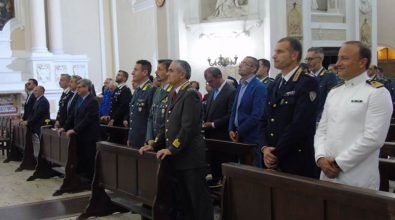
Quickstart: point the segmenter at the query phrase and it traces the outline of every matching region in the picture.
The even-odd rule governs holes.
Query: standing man
[[[319,110],[317,120],[318,122],[320,118],[323,110],[324,105],[327,95],[332,88],[337,85],[338,81],[335,73],[330,72],[324,68],[322,64],[324,59],[324,52],[322,48],[317,47],[309,48],[306,56],[305,61],[309,69],[314,76],[318,79],[319,85],[319,104],[318,106]]]
[[[250,144],[256,144],[255,159],[255,165],[258,167],[262,167],[262,156],[259,147],[261,144],[260,122],[259,122],[263,115],[265,108],[265,104],[267,101],[267,87],[257,79],[255,74],[259,68],[259,63],[257,59],[253,57],[247,56],[242,61],[239,66],[239,75],[241,76],[240,83],[237,88],[236,96],[232,108],[232,110],[229,122],[229,134],[231,141]]]
[[[36,100],[36,98],[34,94],[33,93],[34,89],[38,84],[37,80],[35,79],[29,79],[27,83],[26,82],[25,87],[27,91],[27,96],[26,100],[24,104],[24,112],[22,117],[22,121],[26,121],[32,113],[33,107]]]
[[[169,99],[169,105],[167,109],[165,126],[161,130],[154,143],[153,146],[146,145],[140,149],[140,153],[149,150],[159,150],[156,156],[162,160],[166,158],[174,172],[170,172],[177,185],[174,192],[181,201],[177,202],[172,206],[176,209],[181,208],[180,219],[196,219],[213,220],[213,207],[206,183],[205,143],[201,134],[201,114],[202,104],[198,95],[189,82],[191,75],[191,67],[186,61],[180,60],[175,60],[170,64],[168,81],[174,88]]]
[[[71,75],[70,85],[70,89],[72,94],[67,104],[67,118],[65,124],[70,120],[71,116],[74,112],[75,105],[78,99],[78,93],[77,89],[78,85],[78,81],[82,79],[81,77],[77,75],[73,75],[72,77]]]
[[[116,76],[115,80],[118,85],[116,89],[115,89],[111,100],[111,104],[109,118],[106,119],[110,122],[108,122],[108,125],[113,126],[117,126],[122,127],[123,125],[123,120],[128,114],[128,109],[129,105],[132,95],[131,90],[127,87],[126,82],[128,79],[128,74],[127,72],[123,70],[119,70]]]
[[[138,149],[145,145],[146,135],[148,118],[152,103],[153,94],[155,93],[155,88],[152,83],[149,79],[151,72],[152,67],[150,62],[146,60],[138,60],[135,65],[132,74],[133,77],[132,82],[136,84],[136,89],[130,103],[129,117],[129,131],[127,145],[133,148]],[[128,123],[125,119],[124,123],[125,127]]]
[[[72,94],[69,87],[70,85],[71,76],[68,74],[61,74],[60,78],[59,83],[60,86],[63,90],[62,94],[60,98],[58,107],[59,107],[57,114],[55,125],[55,128],[59,128],[64,126],[67,116],[67,104],[72,95]]]
[[[257,60],[259,61],[259,68],[256,74],[257,77],[259,81],[261,81],[267,87],[269,84],[270,83],[274,81],[274,79],[269,76],[270,65],[270,61],[267,60],[262,58],[262,59]]]
[[[23,121],[22,124],[23,124],[31,129],[32,133],[32,141],[33,145],[34,155],[37,159],[39,153],[40,147],[40,142],[41,126],[45,124],[45,120],[50,118],[50,113],[49,109],[50,109],[49,103],[45,96],[44,97],[45,89],[43,86],[36,86],[33,91],[34,95],[36,98],[36,100],[33,106],[32,112],[27,120],[28,121]]]
[[[312,76],[307,73],[299,66],[302,54],[302,46],[298,39],[287,37],[278,41],[276,45],[273,58],[275,67],[282,72],[268,88],[268,97],[267,107],[263,123],[263,139],[264,143],[262,149],[264,156],[264,163],[267,168],[278,169],[284,172],[309,177],[317,177],[318,173],[318,169],[315,164],[314,157],[314,137],[317,113],[318,111],[318,81]]]
[[[165,122],[165,115],[168,104],[168,97],[173,88],[173,86],[167,83],[168,75],[168,69],[172,61],[172,60],[163,59],[158,61],[158,64],[156,72],[156,80],[160,83],[160,87],[156,89],[153,97],[152,106],[150,110],[147,126],[146,139],[146,143],[152,146],[154,142],[154,140],[158,134],[161,128]]]
[[[66,131],[67,136],[76,135],[77,153],[78,163],[77,172],[84,175],[91,180],[93,176],[94,166],[94,159],[96,152],[96,144],[99,134],[99,107],[97,99],[89,92],[92,85],[91,81],[87,79],[80,79],[77,88],[78,94],[78,98],[74,108],[74,111],[64,128],[59,129],[59,133]]]
[[[366,70],[368,69],[371,59],[371,50],[359,41],[349,41],[344,43],[339,51],[337,65],[339,76],[344,80],[343,84],[331,90],[326,101],[324,111],[315,136],[315,158],[318,165],[322,170],[320,179],[360,187],[378,190],[379,188],[380,177],[378,168],[379,162],[379,152],[385,140],[388,130],[393,109],[389,92],[384,88],[382,83],[374,80],[369,80]]]
[[[215,67],[211,67],[205,70],[204,75],[208,86],[212,87],[212,92],[209,93],[206,104],[206,108],[203,117],[203,127],[206,138],[224,140],[230,141],[228,130],[229,119],[232,111],[232,108],[236,90],[223,79],[220,69]],[[209,185],[214,186],[220,185],[222,177],[221,163],[232,161],[233,158],[227,158],[222,153],[213,153],[209,155],[209,160],[212,176],[213,177]]]

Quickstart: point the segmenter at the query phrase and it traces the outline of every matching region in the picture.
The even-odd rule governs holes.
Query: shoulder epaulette
[[[184,90],[186,88],[190,85],[190,82],[186,83],[180,88],[180,90]],[[192,89],[193,89],[193,88],[192,87]]]
[[[366,82],[370,85],[375,88],[379,88],[384,86],[384,84],[378,81],[374,80],[367,80]]]
[[[327,72],[328,71],[324,68],[323,68],[320,73],[319,76],[324,76]]]
[[[172,85],[169,85],[167,89],[166,88],[166,92],[168,92],[168,93],[172,91],[173,87]]]
[[[145,90],[152,88],[153,85],[149,82],[148,84],[147,82],[143,88],[143,91],[147,91]]]
[[[340,81],[338,84],[331,88],[332,89],[342,86],[344,83],[344,81]]]
[[[295,74],[294,75],[294,76],[292,81],[295,82],[298,80],[303,71],[304,70],[300,67],[299,66]]]

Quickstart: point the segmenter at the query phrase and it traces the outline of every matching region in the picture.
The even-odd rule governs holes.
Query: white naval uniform
[[[384,143],[389,128],[393,108],[390,95],[388,91],[385,87],[376,88],[365,81],[369,79],[366,72],[360,75],[331,90],[326,100],[322,117],[317,129],[314,140],[316,161],[322,157],[334,158],[342,171],[336,179],[329,179],[322,171],[320,179],[349,185],[379,190],[380,178],[378,167],[379,163],[379,150]]]

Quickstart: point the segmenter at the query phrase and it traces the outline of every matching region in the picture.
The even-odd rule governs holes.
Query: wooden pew
[[[255,149],[256,145],[252,144],[235,143],[233,142],[220,140],[210,139],[205,139],[206,143],[207,150],[207,154],[214,153],[218,153],[226,156],[228,159],[235,158],[242,164],[254,166],[255,162]],[[222,194],[222,187],[217,188],[210,188],[210,192],[212,197],[214,201],[220,203],[221,198]],[[230,160],[225,162],[236,162]]]
[[[34,153],[32,139],[32,133],[30,128],[17,124],[15,125],[14,126],[14,131],[16,134],[16,138],[14,144],[11,149],[11,151],[19,151],[22,152],[22,161],[20,165],[15,171],[18,172],[24,170],[34,170],[36,166],[37,162],[35,156],[34,158]],[[12,152],[10,153],[13,154]]]
[[[272,219],[281,220],[291,219],[338,220],[343,220],[356,219],[360,220],[377,219],[383,220],[395,219],[395,195],[389,193],[348,186],[291,175],[233,163],[222,165],[224,176],[226,177],[224,189],[224,195],[222,199],[222,207],[221,220],[263,219],[268,220]]]
[[[55,191],[53,195],[56,196],[66,193],[74,193],[89,189],[89,183],[84,183],[76,171],[77,165],[76,140],[76,136],[67,137],[66,133],[64,132],[59,136],[56,130],[52,130],[52,126],[42,126],[42,133],[40,141],[40,152],[37,166],[32,176],[28,178],[28,182],[40,178],[45,179],[60,175],[60,173],[64,174],[63,182],[59,189]]]
[[[125,212],[130,211],[141,214],[142,219],[171,220],[167,215],[169,208],[165,206],[170,204],[169,186],[166,164],[166,159],[162,162],[156,158],[156,154],[152,152],[147,152],[143,155],[139,155],[138,151],[134,149],[128,148],[126,146],[102,141],[104,142],[97,142],[97,149],[94,179],[92,185],[92,193],[89,204],[84,213],[81,214],[78,219],[85,219],[91,216],[102,216],[109,215],[116,212]],[[110,190],[112,194],[107,194],[105,189]]]
[[[100,127],[101,131],[101,135],[100,140],[103,141],[108,141],[114,143],[120,144],[122,145],[126,145],[128,137],[129,128],[114,126],[110,126],[101,124]]]
[[[389,180],[395,180],[395,142],[385,142],[383,146],[380,150],[380,159],[379,163],[380,179],[380,190],[388,192],[389,190]]]
[[[391,142],[395,141],[395,124],[392,124],[391,122],[386,139],[387,142]]]

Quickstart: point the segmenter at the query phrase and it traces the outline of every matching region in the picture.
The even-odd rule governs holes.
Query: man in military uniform
[[[257,79],[267,86],[272,82],[275,80],[269,76],[270,65],[270,61],[269,61],[265,59],[259,59],[259,68],[256,74]]]
[[[119,70],[116,76],[116,83],[118,84],[116,90],[115,88],[114,93],[111,100],[111,104],[109,118],[107,119],[108,123],[108,125],[115,126],[123,126],[123,120],[128,114],[128,109],[130,101],[132,96],[130,88],[127,87],[126,82],[128,79],[128,74],[127,72],[123,70]]]
[[[384,88],[382,83],[374,80],[369,80],[366,70],[368,69],[371,59],[371,52],[369,48],[359,41],[350,41],[344,43],[339,51],[337,63],[339,76],[344,80],[344,83],[331,90],[328,95],[323,114],[315,135],[315,158],[318,165],[322,170],[320,179],[344,184],[354,186],[378,190],[380,183],[380,176],[378,167],[380,149],[384,142],[390,125],[390,121],[393,108],[389,92]]]
[[[318,110],[318,81],[312,76],[304,72],[299,65],[302,54],[302,47],[300,41],[294,38],[286,37],[277,42],[273,56],[275,67],[282,72],[268,88],[268,100],[265,115],[263,119],[263,143],[262,151],[264,155],[264,163],[267,168],[277,169],[283,172],[310,177],[317,177],[318,169],[315,164],[314,157],[314,147],[313,145],[316,121],[316,117]]]
[[[376,67],[378,66],[371,64],[373,65],[370,65],[367,71],[368,77],[369,75],[370,79],[377,81],[383,84],[385,88],[389,91],[393,104],[395,101],[395,93],[394,88],[391,82],[391,80],[385,78],[385,77],[382,71],[379,70],[383,68]]]
[[[317,47],[309,48],[306,56],[305,61],[308,67],[311,72],[317,79],[319,83],[319,110],[318,114],[317,121],[319,121],[324,105],[327,95],[332,88],[338,83],[337,77],[335,73],[330,72],[324,68],[322,64],[324,59],[324,52],[322,48]]]
[[[169,94],[172,90],[173,86],[167,83],[167,79],[168,77],[167,72],[172,60],[159,60],[156,73],[156,79],[160,84],[160,88],[157,88],[153,97],[152,105],[149,116],[148,120],[146,138],[146,143],[152,145],[160,129],[164,124],[166,110],[168,102],[168,98]]]
[[[69,100],[72,96],[73,94],[69,88],[71,77],[69,74],[61,74],[59,81],[59,84],[63,91],[60,98],[59,103],[59,108],[57,114],[55,125],[55,128],[59,128],[64,126],[67,118],[67,104]]]
[[[127,145],[133,148],[138,149],[144,145],[146,138],[147,125],[149,113],[151,108],[153,95],[155,92],[155,88],[152,83],[149,79],[151,72],[152,67],[150,62],[146,60],[138,60],[135,65],[132,74],[133,78],[132,81],[137,86],[129,106],[130,106],[129,115],[129,131]],[[123,124],[126,126],[128,122],[126,117]]]
[[[169,76],[168,81],[174,88],[169,97],[169,104],[167,109],[165,126],[161,130],[152,146],[146,145],[140,149],[140,153],[149,150],[156,150],[158,159],[166,159],[172,169],[171,175],[175,183],[171,186],[176,188],[173,191],[180,200],[177,204],[172,204],[177,211],[180,207],[180,213],[176,216],[172,216],[172,219],[196,219],[213,220],[213,208],[205,178],[207,165],[205,159],[205,144],[201,132],[201,114],[202,104],[198,95],[189,82],[191,74],[191,67],[186,61],[180,60],[174,60],[169,67]]]

